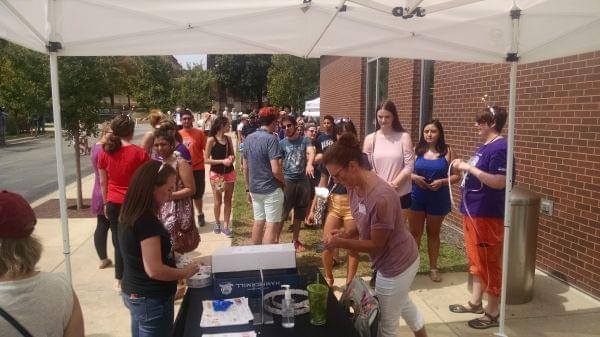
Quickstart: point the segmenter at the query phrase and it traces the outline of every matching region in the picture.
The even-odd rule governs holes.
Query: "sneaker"
[[[296,252],[303,252],[305,251],[305,247],[304,246],[300,241],[297,240],[293,241],[293,242]]]
[[[221,232],[220,224],[219,222],[215,222],[213,228],[213,232],[216,234],[220,234]]]
[[[225,228],[221,229],[221,233],[225,235],[225,236],[229,238],[233,238],[233,233],[230,229],[230,228],[226,227],[228,228]]]
[[[198,226],[200,227],[204,227],[205,225],[205,219],[204,214],[201,214],[197,216],[198,222]]]

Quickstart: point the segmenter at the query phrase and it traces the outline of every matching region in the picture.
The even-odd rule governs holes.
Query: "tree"
[[[320,64],[318,59],[305,59],[289,55],[274,55],[272,59],[272,64],[268,73],[268,80],[267,95],[272,104],[279,106],[285,104],[289,104],[296,111],[302,111],[304,106],[305,101],[319,96],[319,84]]]
[[[216,55],[215,58],[214,72],[220,87],[228,89],[235,96],[247,100],[257,100],[259,104],[266,93],[267,85],[267,75],[271,62],[271,55]]]
[[[9,116],[9,124],[7,132],[14,133],[29,127],[28,121],[39,116],[46,116],[50,106],[50,94],[48,58],[44,55],[0,39],[0,106],[5,106]]]
[[[133,91],[134,95],[140,106],[149,108],[153,107],[167,109],[173,105],[173,101],[171,96],[173,87],[172,78],[178,75],[180,68],[175,67],[171,57],[167,56],[147,56],[134,58],[137,69],[137,73],[134,79],[135,82]]]
[[[107,84],[107,94],[110,99],[110,106],[114,108],[114,97],[118,94],[123,94],[127,95],[128,101],[128,106],[130,106],[130,99],[133,95],[136,81],[135,80],[137,72],[137,65],[134,57],[125,56],[127,57],[120,56],[118,57],[113,56],[109,57],[104,57],[100,59],[103,64],[105,80]]]
[[[180,77],[175,78],[173,82],[173,93],[172,93],[174,104],[187,107],[195,111],[203,111],[210,108],[212,99],[210,96],[210,85],[215,79],[211,72],[203,70],[199,65],[189,70],[184,70]]]
[[[106,60],[98,57],[65,57],[59,59],[59,71],[62,123],[66,138],[73,139],[73,147],[75,156],[77,189],[77,208],[81,209],[83,205],[82,198],[80,161],[80,135],[85,134],[96,134],[99,120],[98,108],[104,93],[109,91],[106,75]]]

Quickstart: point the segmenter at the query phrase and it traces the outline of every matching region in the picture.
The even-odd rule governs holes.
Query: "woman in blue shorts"
[[[451,206],[448,182],[448,168],[453,159],[451,148],[445,143],[444,133],[442,125],[438,120],[434,119],[424,125],[419,142],[415,148],[416,159],[414,170],[411,176],[413,182],[412,187],[409,223],[411,231],[418,245],[420,245],[422,235],[425,228],[427,232],[427,241],[430,269],[430,279],[436,283],[442,281],[437,268],[440,244],[440,233],[441,225],[445,217],[451,210]],[[460,178],[456,172],[452,172],[451,179],[453,183],[457,182]]]

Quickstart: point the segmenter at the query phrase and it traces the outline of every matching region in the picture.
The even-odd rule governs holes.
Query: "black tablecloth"
[[[330,290],[328,295],[327,316],[327,323],[322,326],[315,326],[310,323],[309,313],[301,315],[295,317],[295,328],[282,328],[281,323],[280,316],[274,315],[275,324],[269,324],[257,325],[249,328],[261,333],[261,337],[279,337],[283,336],[290,337],[359,337],[351,321],[347,318],[341,305]],[[212,287],[198,289],[188,288],[175,322],[175,326],[174,337],[200,337],[203,332],[200,326],[200,321],[202,314],[202,301],[205,300],[215,299],[213,292]],[[324,281],[317,268],[305,268],[299,270],[299,274],[305,279],[306,283],[313,283],[317,273],[323,283]]]

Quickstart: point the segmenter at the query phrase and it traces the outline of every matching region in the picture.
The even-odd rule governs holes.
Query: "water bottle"
[[[282,327],[287,328],[293,328],[295,324],[294,317],[294,302],[291,296],[290,285],[281,285],[285,289],[284,298],[282,304],[281,314],[282,318]]]

